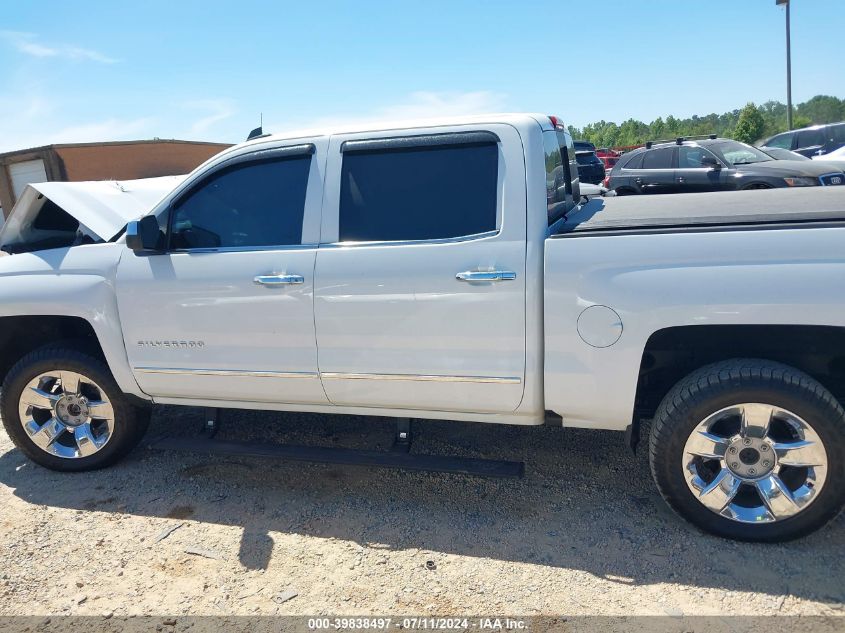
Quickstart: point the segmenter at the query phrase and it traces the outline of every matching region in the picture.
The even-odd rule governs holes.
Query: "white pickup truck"
[[[650,420],[649,452],[653,475],[664,498],[679,514],[705,530],[732,538],[773,541],[799,537],[829,522],[845,504],[845,413],[837,397],[845,396],[845,187],[581,201],[572,140],[558,118],[525,113],[262,137],[225,151],[198,168],[141,219],[127,223],[120,214],[68,214],[47,197],[33,193],[0,232],[0,247],[13,254],[0,258],[0,365],[3,423],[14,443],[35,462],[60,471],[105,467],[134,449],[145,431],[150,403],[439,419],[533,426],[551,422],[572,427],[623,431],[632,447],[639,441],[641,420]]]

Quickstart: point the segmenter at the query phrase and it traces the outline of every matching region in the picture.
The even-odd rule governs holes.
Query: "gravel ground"
[[[495,480],[458,476],[164,452],[140,448],[120,464],[105,471],[70,475],[50,472],[28,463],[0,430],[0,615],[91,614],[95,615],[350,614],[453,614],[760,615],[845,615],[844,517],[819,532],[798,542],[778,546],[741,544],[703,535],[671,513],[657,494],[643,459],[628,455],[621,434],[542,427],[532,428],[419,421],[414,451],[526,460],[525,479]],[[328,445],[388,447],[393,438],[389,419],[252,412],[226,412],[221,436]],[[190,435],[202,424],[200,409],[156,408],[150,435],[166,432]]]

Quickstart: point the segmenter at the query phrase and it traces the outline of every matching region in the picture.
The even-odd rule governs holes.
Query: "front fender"
[[[13,316],[65,316],[82,318],[92,326],[113,376],[121,389],[125,392],[146,399],[150,399],[140,389],[130,369],[124,344],[114,288],[114,274],[123,244],[103,243],[0,257],[0,317]]]

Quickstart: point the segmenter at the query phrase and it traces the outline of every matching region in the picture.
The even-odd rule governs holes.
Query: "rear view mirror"
[[[158,221],[155,216],[150,215],[142,217],[140,220],[128,223],[126,231],[126,245],[135,252],[150,251],[154,251],[159,250],[160,232]]]
[[[722,166],[717,159],[712,156],[705,155],[701,159],[701,165],[704,167],[717,170],[720,170]]]

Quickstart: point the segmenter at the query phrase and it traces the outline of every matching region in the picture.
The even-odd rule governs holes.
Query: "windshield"
[[[724,141],[706,146],[730,165],[744,165],[774,160],[769,155],[749,145],[735,141]]]

